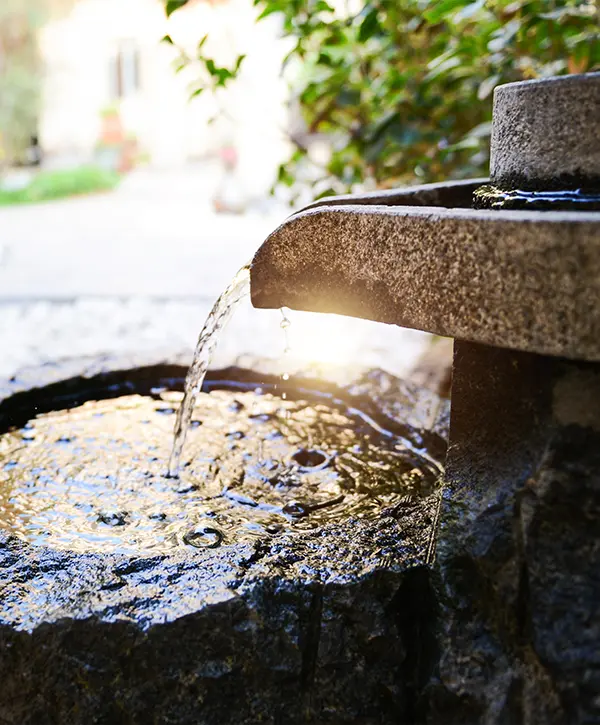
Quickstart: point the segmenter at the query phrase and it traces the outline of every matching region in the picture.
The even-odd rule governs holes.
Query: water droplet
[[[265,530],[261,524],[252,521],[248,521],[244,523],[244,528],[252,532],[262,534]]]
[[[258,414],[252,415],[250,416],[250,420],[257,422],[264,423],[268,422],[273,419],[274,415],[265,413],[263,414]]]
[[[227,491],[225,494],[226,498],[240,504],[244,506],[248,506],[254,508],[258,507],[258,503],[251,498],[242,494],[236,493],[232,491]]]
[[[186,494],[198,490],[198,485],[184,482],[180,487],[176,489],[176,493],[181,494]]]
[[[105,591],[112,591],[117,590],[127,585],[127,581],[121,577],[115,576],[102,584],[101,589]]]
[[[265,441],[266,440],[277,440],[283,438],[283,434],[279,431],[275,430],[268,433],[264,436]]]
[[[193,428],[197,428],[201,426],[203,424],[202,421],[196,420],[192,420],[190,424],[190,427]]]
[[[234,400],[228,407],[229,410],[233,412],[241,412],[245,407],[243,403],[242,403],[238,400]]]
[[[200,526],[187,532],[183,536],[183,542],[188,545],[198,548],[218,548],[224,540],[224,535],[217,528],[205,526]]]
[[[265,527],[266,532],[272,535],[279,534],[282,530],[282,526],[279,524],[273,523],[271,524],[267,524]]]
[[[232,440],[240,440],[244,438],[245,438],[245,433],[242,431],[237,430],[239,431],[232,431],[228,433],[227,432],[227,437]]]
[[[285,308],[280,308],[280,312],[282,317],[280,324],[281,328],[285,330],[286,329],[290,327],[291,323],[291,322],[287,316]]]

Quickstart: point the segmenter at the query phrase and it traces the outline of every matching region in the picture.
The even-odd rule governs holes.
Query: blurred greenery
[[[93,166],[83,166],[78,168],[38,172],[25,187],[17,189],[0,188],[0,206],[16,204],[33,203],[58,199],[73,196],[113,190],[119,182],[119,176],[116,172]]]
[[[595,0],[363,0],[338,2],[323,0],[254,0],[261,17],[279,15],[284,35],[293,39],[293,48],[283,63],[305,123],[305,133],[295,137],[296,150],[279,171],[279,183],[292,187],[308,175],[315,196],[365,188],[382,187],[487,174],[493,88],[498,84],[519,80],[600,70],[600,7]],[[312,135],[323,135],[329,142],[330,156],[321,168],[307,162]],[[205,60],[206,70],[222,85],[238,76],[241,61],[224,75],[214,64],[212,70]],[[184,6],[188,0],[166,3],[169,14]]]

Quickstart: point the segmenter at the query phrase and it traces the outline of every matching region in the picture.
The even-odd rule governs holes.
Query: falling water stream
[[[237,273],[230,284],[214,305],[200,334],[196,347],[193,360],[186,379],[184,398],[178,411],[175,425],[173,446],[169,463],[169,476],[174,478],[178,477],[181,456],[198,395],[201,391],[204,380],[221,333],[227,324],[240,301],[250,293],[250,265],[245,265]]]

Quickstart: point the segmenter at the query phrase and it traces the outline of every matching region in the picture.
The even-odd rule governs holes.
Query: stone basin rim
[[[513,222],[535,224],[545,223],[574,225],[587,223],[597,225],[600,234],[600,211],[543,211],[481,209],[471,209],[463,207],[429,206],[424,205],[372,203],[368,204],[356,203],[325,203],[315,202],[316,203],[291,215],[268,236],[267,240],[277,234],[280,229],[297,218],[321,214],[366,214],[404,217],[408,216],[433,217],[436,221],[440,218],[462,220],[476,220],[484,224]]]

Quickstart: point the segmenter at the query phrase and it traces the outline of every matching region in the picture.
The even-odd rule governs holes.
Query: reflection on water
[[[79,550],[164,551],[179,547],[213,548],[236,541],[319,527],[342,517],[376,517],[384,509],[411,505],[412,501],[435,494],[439,466],[408,447],[405,440],[378,425],[367,416],[339,401],[305,395],[303,399],[282,399],[269,390],[216,390],[198,395],[178,480],[165,476],[174,417],[181,401],[181,393],[157,390],[153,396],[136,395],[85,404],[75,409],[42,415],[23,428],[0,436],[0,516],[4,527],[32,543]]]

